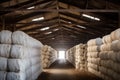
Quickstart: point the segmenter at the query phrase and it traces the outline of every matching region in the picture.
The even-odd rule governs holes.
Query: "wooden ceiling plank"
[[[18,26],[17,30],[21,30],[19,29],[26,27],[30,25],[39,24],[48,23],[46,22],[52,21],[58,19],[58,17],[52,17],[54,18],[44,20],[33,22],[25,23],[21,23],[25,25],[19,26]]]

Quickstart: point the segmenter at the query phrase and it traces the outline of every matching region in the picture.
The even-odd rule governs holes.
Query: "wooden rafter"
[[[26,27],[30,25],[38,24],[42,24],[52,21],[50,22],[57,20],[59,18],[57,17],[52,17],[54,18],[43,20],[34,22],[24,23],[18,23],[21,24],[25,24],[21,26],[18,26],[17,30],[18,28],[18,30],[22,28]]]

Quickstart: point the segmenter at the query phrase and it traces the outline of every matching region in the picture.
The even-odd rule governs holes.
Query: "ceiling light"
[[[27,9],[34,9],[35,7],[33,5],[32,7],[28,7]]]
[[[71,22],[67,22],[70,23],[71,25]]]
[[[39,29],[42,31],[47,30],[51,27],[46,27],[44,28]]]
[[[82,16],[89,18],[93,20],[100,21],[100,19],[96,17],[91,16],[86,14],[82,14]]]
[[[51,34],[53,32],[47,32],[44,34]]]
[[[86,29],[86,27],[78,25],[75,26],[85,29]]]
[[[55,29],[52,31],[58,31],[60,29]]]
[[[33,21],[39,21],[44,19],[44,17],[41,17],[37,18],[31,20]]]
[[[54,40],[56,38],[51,38]]]

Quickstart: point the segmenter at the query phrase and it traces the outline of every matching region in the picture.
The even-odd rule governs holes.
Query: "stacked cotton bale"
[[[57,51],[50,47],[51,46],[44,45],[42,49],[42,60],[43,68],[48,68],[57,58]]]
[[[85,44],[80,44],[76,46],[74,47],[76,47],[75,54],[75,62],[76,66],[75,64],[76,68],[76,69],[83,70],[85,70],[86,66],[86,62],[87,56],[86,57],[87,51],[87,49]]]
[[[75,54],[74,52],[75,56],[75,65],[76,69],[79,69],[80,67],[80,45],[76,45],[75,48]]]
[[[13,46],[12,44],[10,56],[8,62],[8,69],[9,71],[7,75],[7,80],[33,80],[37,79],[37,78],[40,74],[42,70],[41,61],[40,62],[41,55],[40,51],[42,46],[42,43],[34,39],[23,32],[21,31],[17,31],[13,32],[12,36],[12,40]]]
[[[98,76],[100,76],[99,65],[100,67],[100,57],[99,59],[100,46],[102,43],[102,39],[100,38],[95,38],[97,39],[92,39],[87,42],[88,47],[87,50],[88,53],[87,54],[88,58],[87,56],[88,66],[87,64],[88,68],[88,72],[89,71],[94,74]]]
[[[104,44],[101,46],[101,50],[100,55],[101,61],[100,65],[101,63],[100,70],[102,74],[101,77],[106,80],[120,80],[120,29],[118,29],[114,31],[109,35],[107,35],[102,38]]]
[[[11,45],[12,41],[11,40],[12,32],[5,30],[4,30],[0,32],[0,80],[6,80],[7,73],[8,71],[8,67],[7,69],[8,65],[7,62],[8,64],[8,60],[10,53],[11,49]]]
[[[67,60],[74,65],[75,65],[75,47],[74,47],[70,48],[70,49],[66,51],[67,56]]]

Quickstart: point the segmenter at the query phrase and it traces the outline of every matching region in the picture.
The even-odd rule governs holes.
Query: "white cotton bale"
[[[116,40],[112,42],[111,49],[114,51],[120,51],[120,40]]]
[[[111,36],[109,35],[107,35],[102,38],[103,43],[107,44],[105,43],[111,43],[112,41]]]
[[[95,70],[91,68],[88,68],[88,71],[97,76],[100,76],[101,75],[100,72]]]
[[[0,55],[1,57],[5,57],[8,58],[10,53],[11,47],[11,45],[9,44],[0,44]]]
[[[40,63],[40,57],[35,57],[31,59],[32,66],[33,65],[37,65],[35,64]]]
[[[95,58],[96,58],[100,55],[99,54],[98,52],[89,52],[87,53],[88,57]]]
[[[112,41],[120,39],[120,28],[116,29],[115,31],[111,32],[111,33],[110,36],[111,34],[111,39],[114,40]]]
[[[26,51],[28,51],[27,48],[21,45],[13,45],[11,48],[11,52],[10,57],[13,58],[21,59],[24,58],[28,58],[29,56],[28,52]]]
[[[5,71],[0,71],[0,80],[6,80],[6,78],[7,72]]]
[[[92,63],[88,63],[88,67],[95,69],[93,70],[98,70],[98,65]]]
[[[98,46],[90,46],[92,47],[88,47],[87,51],[90,52],[96,52],[100,51],[100,47]]]
[[[26,45],[26,42],[28,42],[27,38],[29,37],[23,32],[21,31],[16,31],[14,32],[13,32],[12,36],[12,40],[13,44]]]
[[[115,62],[114,61],[112,68],[111,66],[112,70],[114,70],[116,72],[120,73],[120,64]]]
[[[31,50],[31,56],[34,57],[41,56],[41,54],[40,49],[33,48],[29,50]]]
[[[7,80],[26,80],[26,74],[24,73],[18,73],[12,72],[8,72],[7,75]]]
[[[102,66],[100,66],[99,69],[100,72],[106,75],[107,73],[108,75],[107,71],[107,68],[106,68]]]
[[[100,46],[100,50],[103,51],[111,51],[111,43],[106,43],[108,44],[104,44]]]
[[[117,61],[117,53],[112,51],[109,51],[108,53],[108,57],[110,60]]]
[[[22,59],[8,59],[8,69],[12,72],[25,72],[27,68],[28,68],[30,67],[26,67],[28,66],[28,62],[26,62],[25,58],[24,60]]]
[[[26,80],[32,80],[32,67],[31,67],[27,69],[26,72]]]
[[[115,52],[116,54],[116,58],[119,63],[120,63],[120,50],[119,52]]]
[[[38,64],[34,66],[32,66],[32,80],[36,80],[40,74],[40,65]]]
[[[7,58],[0,57],[0,71],[7,71]]]
[[[7,30],[2,30],[0,33],[0,42],[3,44],[11,44],[12,42],[11,38],[12,34],[12,32]]]
[[[108,56],[108,51],[104,51],[99,53],[99,57],[103,60],[108,60],[109,59]]]
[[[111,60],[101,60],[100,62],[102,66],[107,67],[105,68],[110,68],[111,69],[113,65],[113,61]]]
[[[98,65],[100,65],[100,58],[91,58],[91,63]]]

